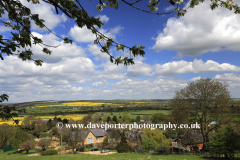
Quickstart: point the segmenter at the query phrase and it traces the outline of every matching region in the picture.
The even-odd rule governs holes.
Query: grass
[[[12,151],[7,152],[1,153],[0,154],[0,159],[4,159],[5,160],[9,159],[24,160],[68,160],[81,159],[79,158],[86,160],[131,160],[178,160],[217,160],[216,158],[205,158],[200,156],[192,155],[152,155],[148,154],[130,153],[119,153],[107,155],[106,156],[100,155],[88,155],[79,153],[75,154],[51,155],[53,156],[27,156],[27,154],[26,153],[22,153],[7,155],[7,153],[12,153]],[[29,154],[33,154],[37,152],[30,149]],[[217,159],[219,160],[220,158]]]
[[[127,113],[130,117],[135,118],[138,116],[140,116],[149,115],[151,118],[152,114],[157,113],[162,113],[167,114],[170,112],[167,110],[138,110],[134,111],[136,110],[132,110],[128,112],[125,111],[121,112],[112,112],[113,115],[111,115],[111,112],[104,113],[105,116],[108,116],[113,117],[114,115],[118,116],[116,117],[123,116],[123,114]]]

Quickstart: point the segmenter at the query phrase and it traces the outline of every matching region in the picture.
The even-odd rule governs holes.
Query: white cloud
[[[40,76],[39,78],[43,80],[45,82],[50,82],[57,83],[52,81],[55,77],[58,81],[67,80],[76,79],[87,76],[87,75],[95,72],[95,66],[89,58],[79,57],[68,59],[70,58],[63,58],[60,62],[56,63],[45,63],[44,62],[42,66],[36,66],[32,61],[28,61],[24,62],[18,58],[13,56],[7,56],[9,57],[5,57],[4,61],[0,64],[0,78],[17,77],[22,77],[32,78]]]
[[[172,5],[170,7],[169,5],[166,9],[165,7],[165,11],[173,11],[175,7]]]
[[[42,19],[44,19],[45,22],[44,23],[50,30],[54,29],[54,28],[63,22],[66,22],[67,18],[65,15],[66,14],[58,15],[56,14],[55,7],[52,6],[47,3],[40,0],[40,4],[36,4],[30,3],[24,0],[21,0],[21,3],[25,6],[31,9],[31,13],[34,14],[39,14],[39,18]],[[47,31],[47,29],[45,27],[43,28],[38,27],[33,21],[31,22],[32,28],[33,30],[42,31]]]
[[[202,62],[204,61],[200,60],[195,59],[193,62],[189,62],[181,60],[182,61],[175,61],[166,63],[161,65],[162,64],[158,64],[154,65],[155,73],[157,75],[177,75],[183,73],[190,73],[209,72],[224,72],[229,71],[234,72],[238,72],[240,71],[240,67],[232,65],[228,63],[224,63],[220,64],[214,61],[210,60],[204,63]]]
[[[81,28],[76,25],[73,26],[75,27],[72,27],[69,33],[71,37],[77,41],[77,42],[94,43],[92,42],[96,39],[96,35],[92,33],[92,31],[86,28],[88,27],[84,26],[85,27]],[[101,29],[97,30],[106,36],[109,37],[113,37],[111,38],[115,39],[117,34],[119,34],[122,29],[124,28],[120,26],[118,26],[114,28],[109,29],[111,30],[109,31],[105,29]]]
[[[95,82],[91,85],[94,87],[99,87],[104,85],[108,85],[109,84],[106,79],[102,81]]]
[[[7,32],[7,31],[11,31],[12,30],[11,27],[0,26],[0,33]]]
[[[106,24],[109,20],[109,16],[108,18],[106,15],[97,15],[96,18],[100,17],[100,19],[103,23],[106,22]]]
[[[111,61],[106,61],[106,63],[103,63],[99,66],[101,67],[105,68],[104,69],[103,73],[111,75],[109,74],[115,74],[122,73],[125,69],[123,64],[119,64],[117,65],[113,63],[109,62]]]
[[[196,77],[195,77],[189,80],[191,81],[194,82],[192,81],[200,80],[202,78],[200,76]]]
[[[94,60],[98,61],[103,60],[109,60],[109,58],[110,58],[108,54],[100,51],[102,49],[100,47],[95,44],[89,44],[88,47],[89,52],[94,56]]]
[[[127,68],[127,76],[130,77],[135,77],[144,76],[148,76],[149,74],[152,70],[152,66],[150,66],[150,65],[139,61],[135,61],[135,65],[132,65]]]
[[[32,32],[33,35],[37,37],[42,39],[44,44],[47,44],[53,46],[58,46],[57,48],[50,47],[46,47],[53,52],[51,53],[53,54],[49,55],[45,54],[42,50],[44,49],[41,46],[32,44],[32,50],[34,54],[32,55],[33,59],[40,59],[48,63],[56,63],[62,60],[63,57],[67,58],[80,57],[86,57],[85,51],[81,46],[77,46],[76,43],[73,42],[72,44],[67,44],[62,41],[59,41],[57,37],[54,35],[50,33],[51,34],[45,34],[45,35],[34,32]],[[57,45],[61,44],[60,46]]]
[[[210,1],[206,0],[205,2],[193,8],[193,9],[189,8],[185,16],[180,18],[172,18],[168,19],[166,26],[161,34],[160,33],[156,39],[156,44],[151,48],[157,51],[161,51],[165,49],[169,50],[173,50],[177,51],[177,57],[188,56],[195,56],[203,54],[210,51],[212,52],[216,52],[224,50],[220,47],[225,46],[227,50],[239,51],[240,47],[238,43],[240,40],[240,17],[232,11],[225,8],[220,7],[211,11],[210,6]],[[185,7],[189,6],[189,1]]]

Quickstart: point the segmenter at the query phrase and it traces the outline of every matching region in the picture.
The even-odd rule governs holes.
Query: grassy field
[[[105,116],[109,116],[113,117],[115,115],[118,117],[123,115],[123,114],[127,113],[130,117],[135,118],[138,116],[140,116],[149,115],[151,118],[152,114],[157,113],[162,113],[167,114],[170,112],[167,110],[138,110],[134,111],[136,110],[132,110],[128,112],[112,112],[112,116],[111,113],[111,112],[104,113]]]
[[[25,152],[16,154],[7,155],[7,153],[11,153],[13,151],[9,151],[11,152],[0,153],[0,159],[7,160],[7,159],[24,160],[68,160],[81,159],[79,158],[86,160],[131,160],[218,160],[214,158],[205,158],[200,156],[192,155],[152,155],[148,154],[130,153],[119,153],[108,155],[88,155],[79,153],[75,154],[51,155],[53,156],[27,156],[27,154]],[[31,150],[29,153],[30,154],[36,153],[36,152]]]
[[[62,115],[58,115],[57,118],[61,118],[62,119],[66,118],[70,118],[76,121],[76,120],[80,120],[86,115],[84,114],[72,114],[70,115],[64,115],[64,116]],[[36,116],[39,117],[43,120],[47,120],[52,119],[56,116],[51,115],[49,116]],[[10,125],[14,125],[16,124],[13,124],[13,120],[10,119],[9,121],[2,121],[0,118],[0,125],[4,123],[6,123]],[[18,119],[19,121],[20,126],[22,122],[23,121],[25,116],[23,117],[14,117],[14,119]]]

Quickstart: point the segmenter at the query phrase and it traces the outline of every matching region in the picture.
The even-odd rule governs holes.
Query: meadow
[[[78,159],[80,158],[86,160],[219,160],[219,157],[218,159],[214,158],[207,158],[199,156],[193,155],[186,155],[188,154],[182,155],[153,155],[149,154],[129,153],[120,153],[105,155],[90,155],[78,153],[76,154],[65,154],[61,155],[41,156],[27,156],[27,154],[25,152],[16,154],[7,155],[7,153],[11,153],[13,151],[8,151],[10,152],[0,153],[0,159],[7,159],[26,160],[69,160]],[[31,153],[36,153],[36,152],[32,150],[28,152]]]
[[[138,116],[150,115],[148,116],[150,117],[153,115],[151,114],[160,113],[169,114],[169,111],[167,110],[135,110],[137,111],[133,110],[131,110],[127,112],[126,111],[120,112],[108,112],[103,114],[106,116],[110,116],[112,117],[116,115],[117,117],[122,116],[127,113],[130,117],[135,118]]]

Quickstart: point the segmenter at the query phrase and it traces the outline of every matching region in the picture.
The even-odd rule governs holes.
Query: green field
[[[7,153],[11,153],[13,151],[9,151],[11,152],[0,153],[0,159],[7,160],[7,159],[24,160],[72,160],[76,159],[93,160],[140,160],[187,160],[218,160],[215,158],[207,158],[199,156],[193,155],[154,155],[149,154],[129,153],[119,153],[108,155],[88,155],[79,153],[75,154],[51,155],[53,156],[27,156],[27,154],[25,152],[16,154],[7,155]],[[37,152],[31,151],[28,152],[31,154],[35,153]]]
[[[169,112],[169,110],[138,110],[134,111],[136,110],[132,110],[127,112],[126,111],[120,112],[111,112],[113,113],[109,112],[103,114],[106,116],[110,116],[112,117],[116,115],[117,117],[122,116],[122,115],[127,113],[130,117],[135,118],[138,116],[140,116],[149,115],[151,118],[152,114],[157,113],[161,113],[168,114]]]

